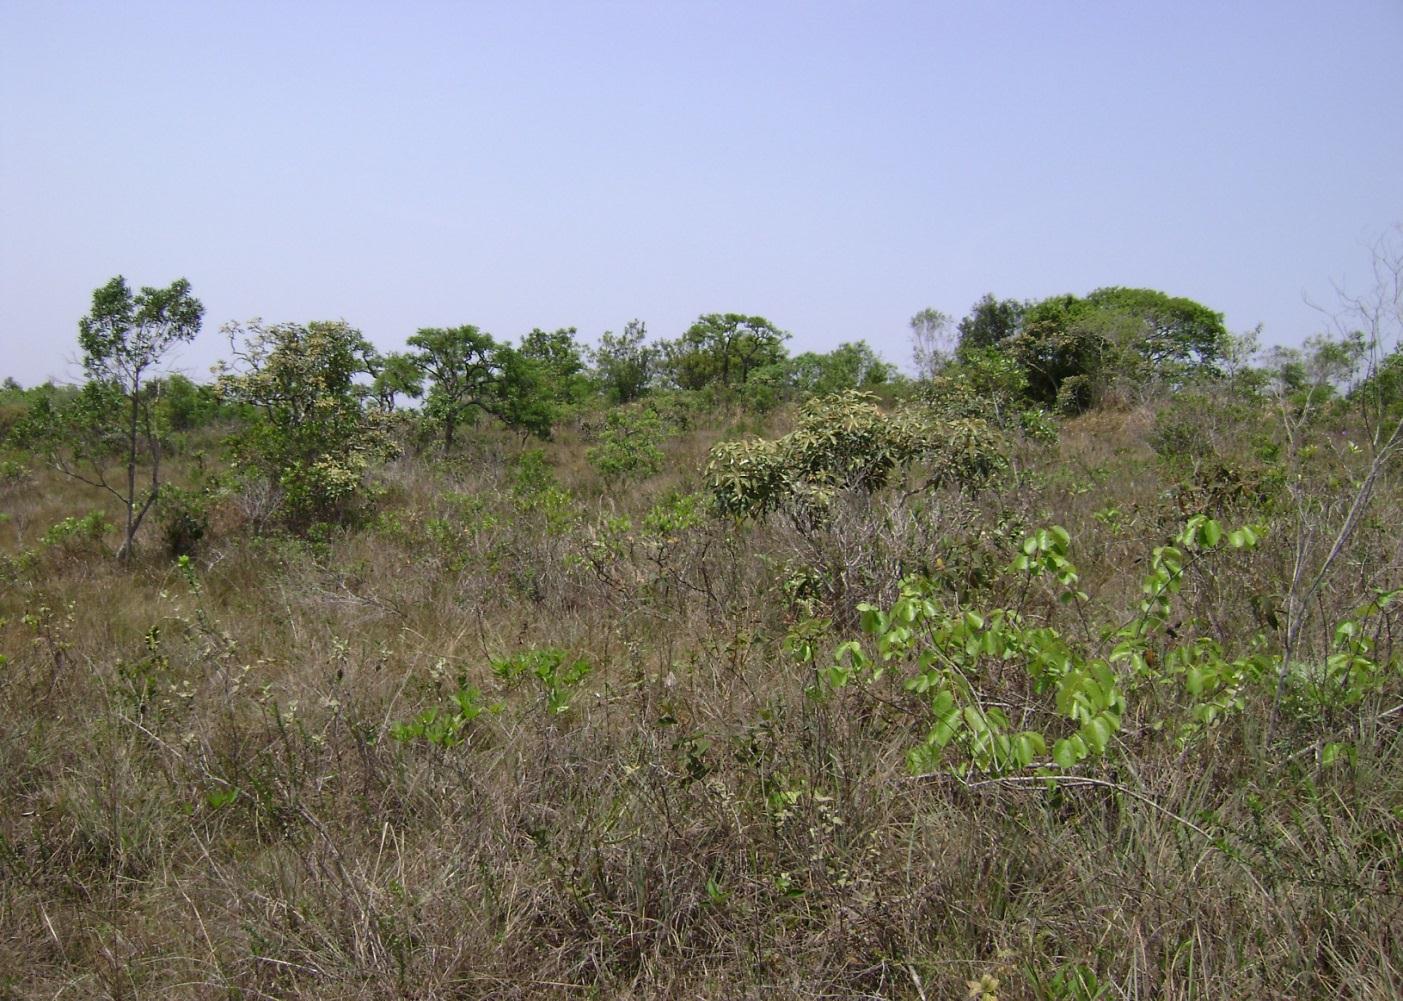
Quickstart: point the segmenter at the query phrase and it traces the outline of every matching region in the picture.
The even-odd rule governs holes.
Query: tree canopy
[[[1002,335],[996,344],[1024,365],[1030,395],[1037,401],[1069,411],[1086,409],[1111,392],[1139,394],[1161,386],[1173,386],[1194,375],[1216,375],[1230,341],[1221,315],[1190,299],[1170,296],[1157,290],[1106,287],[1084,296],[1058,295],[1024,306],[1014,335]],[[983,301],[983,320],[972,320],[970,326],[976,340],[1002,328],[995,325],[1012,313],[1011,307]]]
[[[763,317],[732,313],[703,314],[679,339],[665,346],[670,374],[680,388],[699,389],[713,383],[728,387],[745,383],[755,370],[782,360],[785,355],[784,343],[790,336]]]
[[[474,409],[495,416],[508,425],[542,437],[549,436],[553,410],[543,395],[551,369],[543,366],[552,360],[561,361],[562,350],[558,337],[541,334],[534,348],[540,361],[499,341],[472,324],[449,328],[423,328],[408,339],[409,357],[430,382],[426,402],[426,414],[442,429],[444,448],[452,448],[456,429]]]

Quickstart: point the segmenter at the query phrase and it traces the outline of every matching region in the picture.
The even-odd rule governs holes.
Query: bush
[[[93,512],[81,517],[67,517],[54,524],[41,536],[40,543],[43,549],[56,554],[65,559],[84,560],[106,553],[107,549],[103,541],[105,536],[114,530],[114,525],[100,512]]]
[[[209,529],[208,498],[202,492],[167,486],[161,493],[158,504],[162,538],[167,553],[172,557],[194,555]]]
[[[243,350],[235,353],[241,367],[239,371],[224,370],[216,384],[220,399],[249,405],[253,410],[252,422],[233,442],[237,464],[248,472],[264,478],[275,489],[279,511],[290,527],[301,530],[318,521],[342,521],[354,513],[366,495],[366,475],[373,463],[392,454],[395,448],[386,414],[368,406],[355,378],[367,372],[371,347],[357,331],[340,321],[301,325],[283,324],[267,327],[254,322],[246,332],[233,327],[233,334],[245,333]]]
[[[1006,438],[978,418],[947,419],[931,406],[917,403],[902,408],[891,418],[881,413],[872,394],[854,391],[809,401],[802,410],[797,429],[780,439],[723,443],[713,448],[707,470],[708,484],[718,511],[732,516],[759,518],[782,509],[800,521],[820,520],[837,495],[848,492],[871,493],[886,485],[896,473],[919,462],[927,467],[926,489],[951,481],[963,487],[977,487],[1008,465]]]
[[[605,417],[603,427],[598,436],[598,443],[587,451],[588,462],[607,480],[643,479],[657,472],[661,466],[664,455],[658,446],[668,435],[658,411],[649,406],[612,409]]]

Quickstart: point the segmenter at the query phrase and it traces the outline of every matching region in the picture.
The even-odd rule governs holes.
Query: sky
[[[1318,329],[1339,285],[1355,290],[1369,278],[1369,246],[1403,217],[1403,0],[1187,2],[598,2],[76,3],[0,0],[0,374],[27,384],[76,378],[77,326],[96,288],[120,273],[135,287],[187,278],[207,309],[203,334],[174,363],[197,379],[229,351],[224,322],[345,319],[390,351],[421,327],[475,324],[501,338],[573,325],[587,342],[638,317],[653,337],[676,337],[702,312],[758,313],[793,334],[791,350],[822,350],[863,338],[891,361],[909,360],[909,317],[929,306],[959,317],[985,292],[1026,299],[1113,285],[1157,288],[1219,309],[1234,332],[1262,325],[1266,343],[1297,343]]]

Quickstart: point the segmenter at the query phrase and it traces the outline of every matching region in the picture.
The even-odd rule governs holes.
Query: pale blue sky
[[[1403,219],[1403,0],[1184,3],[765,3],[65,3],[0,0],[0,373],[28,383],[66,376],[92,290],[119,272],[138,285],[188,277],[208,309],[205,332],[179,363],[198,377],[226,350],[218,325],[259,315],[270,321],[346,318],[388,349],[422,326],[475,323],[501,337],[574,324],[588,340],[639,316],[654,336],[675,336],[702,311],[754,311],[793,332],[796,351],[864,337],[891,360],[907,361],[907,318],[927,305],[961,316],[983,292],[1029,298],[1114,284],[1156,287],[1221,309],[1235,331],[1263,322],[1269,342],[1296,342],[1320,324],[1301,296],[1330,300],[1332,281],[1363,282],[1369,241]]]

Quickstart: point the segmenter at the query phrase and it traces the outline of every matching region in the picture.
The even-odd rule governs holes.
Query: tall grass
[[[1403,758],[1399,675],[1359,704],[1282,716],[1267,685],[1191,744],[1155,724],[1175,709],[1172,691],[1140,703],[1111,754],[1061,783],[910,774],[905,757],[926,723],[897,678],[815,699],[814,672],[785,637],[808,627],[820,661],[855,633],[855,603],[890,601],[902,574],[927,573],[959,607],[993,608],[1021,598],[1006,569],[1025,531],[1054,522],[1068,528],[1088,601],[1081,612],[1035,594],[1022,605],[1029,617],[1089,638],[1135,612],[1146,558],[1194,509],[1268,525],[1262,547],[1187,578],[1172,629],[1238,647],[1260,632],[1273,638],[1303,515],[1312,548],[1337,524],[1357,460],[1324,426],[1301,505],[1272,483],[1255,424],[1233,424],[1216,467],[1186,468],[1155,452],[1155,412],[1091,413],[1066,425],[1059,446],[1021,456],[1006,486],[980,494],[882,495],[807,536],[778,521],[750,526],[687,513],[706,447],[735,429],[722,417],[664,440],[664,469],[622,489],[604,484],[574,430],[545,445],[546,480],[519,477],[521,443],[481,429],[459,454],[403,457],[378,473],[382,495],[361,524],[298,538],[255,533],[238,498],[225,498],[191,559],[179,565],[151,537],[130,569],[111,559],[112,535],[40,542],[52,524],[100,507],[81,487],[34,469],[5,487],[0,620],[0,997],[223,998],[711,997],[716,998],[963,998],[981,977],[1003,999],[1389,998],[1403,995]],[[1302,662],[1326,656],[1332,626],[1378,589],[1403,585],[1403,497],[1391,466],[1300,642]],[[508,658],[549,649],[589,668],[576,682],[501,669]],[[1371,619],[1379,661],[1397,665],[1397,611]],[[398,727],[434,711],[453,722],[453,741],[413,736]],[[760,430],[783,431],[791,415],[780,410]],[[1325,764],[1326,743],[1348,748]]]

